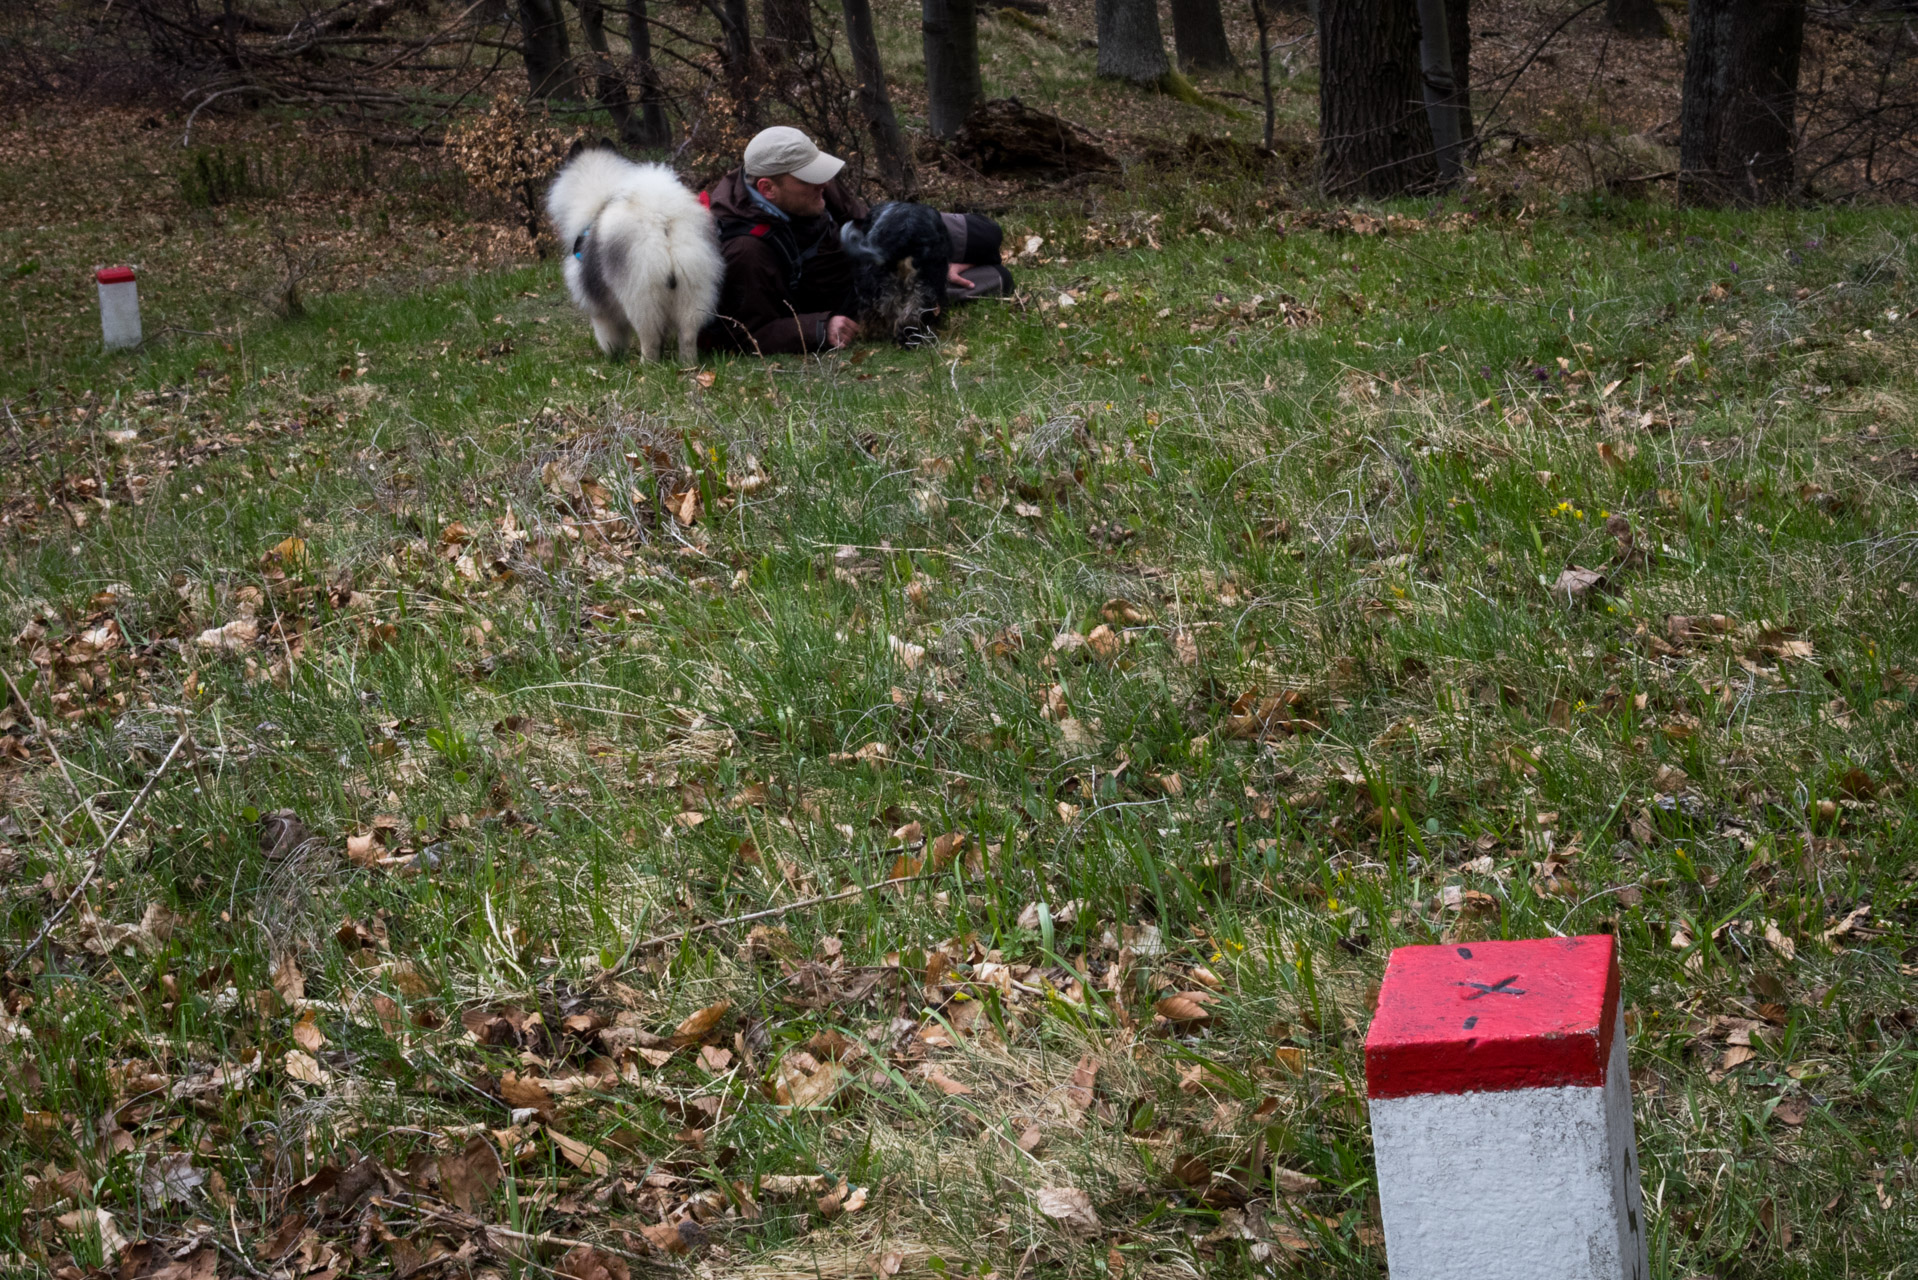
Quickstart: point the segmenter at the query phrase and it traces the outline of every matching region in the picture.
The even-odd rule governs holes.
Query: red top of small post
[[[1603,1086],[1620,1000],[1620,973],[1613,936],[1596,936],[1403,947],[1391,954],[1366,1044],[1367,1095],[1373,1099],[1564,1086]]]
[[[96,281],[100,284],[111,284],[133,282],[137,279],[132,267],[124,265],[118,265],[96,270]]]

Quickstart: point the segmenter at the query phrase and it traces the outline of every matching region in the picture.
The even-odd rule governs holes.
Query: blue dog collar
[[[590,231],[590,227],[579,233],[572,246],[572,256],[577,260],[583,260],[582,253],[584,243]]]

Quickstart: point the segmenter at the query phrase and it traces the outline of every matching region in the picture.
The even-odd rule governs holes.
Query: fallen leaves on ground
[[[595,1176],[602,1176],[611,1172],[613,1167],[611,1159],[595,1147],[558,1132],[548,1125],[544,1131],[568,1163]]]
[[[1086,1191],[1066,1185],[1040,1188],[1035,1194],[1034,1203],[1040,1213],[1060,1223],[1069,1230],[1088,1234],[1098,1232],[1103,1226]]]

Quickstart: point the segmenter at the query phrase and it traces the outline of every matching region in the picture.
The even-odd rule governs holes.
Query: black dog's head
[[[842,229],[841,241],[855,265],[854,285],[861,325],[870,331],[887,333],[902,347],[928,342],[944,301],[952,245],[942,217],[930,207],[912,202],[889,202],[878,207],[867,218]]]

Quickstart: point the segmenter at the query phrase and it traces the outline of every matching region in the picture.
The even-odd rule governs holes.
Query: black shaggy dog
[[[941,215],[929,206],[911,202],[888,202],[873,210],[867,218],[843,227],[841,243],[855,264],[855,291],[860,313],[857,318],[867,331],[889,333],[900,346],[914,346],[933,340],[932,328],[945,298],[952,243]]]

